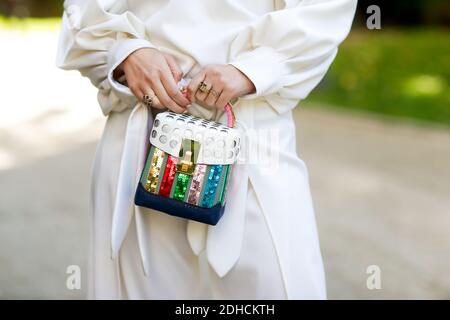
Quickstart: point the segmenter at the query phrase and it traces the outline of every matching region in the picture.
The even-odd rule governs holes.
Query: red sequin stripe
[[[170,194],[176,171],[177,158],[173,157],[174,156],[169,155],[167,161],[163,177],[161,181],[160,189],[159,194],[166,197],[170,197]]]

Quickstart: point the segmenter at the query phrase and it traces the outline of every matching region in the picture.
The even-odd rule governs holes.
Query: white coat
[[[152,47],[171,54],[176,58],[186,78],[191,78],[204,66],[210,64],[232,64],[249,77],[256,87],[256,93],[241,98],[235,107],[236,117],[248,133],[247,148],[242,154],[251,155],[251,148],[277,154],[275,167],[245,158],[232,172],[228,189],[226,212],[218,225],[214,227],[192,222],[187,223],[187,240],[195,254],[205,251],[209,264],[219,277],[223,277],[233,268],[240,255],[245,232],[245,221],[248,186],[252,186],[261,207],[276,253],[287,298],[325,298],[325,281],[306,167],[296,154],[295,131],[291,110],[315,88],[325,74],[336,55],[338,46],[346,37],[350,29],[356,6],[356,0],[117,0],[66,1],[57,59],[58,66],[65,69],[77,69],[99,89],[98,99],[103,112],[109,118],[97,152],[93,176],[93,250],[92,269],[97,297],[117,297],[114,293],[120,275],[115,262],[130,228],[135,229],[143,270],[149,277],[149,245],[144,234],[150,230],[144,215],[149,214],[133,205],[134,190],[144,162],[148,135],[148,124],[152,122],[152,116],[146,107],[139,103],[127,87],[112,78],[112,71],[131,53],[139,48]],[[206,118],[223,119],[222,112],[207,110],[194,104],[190,112]],[[261,129],[275,133],[276,139],[268,140]],[[112,203],[106,211],[105,202]],[[254,256],[255,264],[261,262]]]

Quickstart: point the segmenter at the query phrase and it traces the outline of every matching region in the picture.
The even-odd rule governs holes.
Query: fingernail
[[[190,104],[186,106],[188,107],[186,108],[189,108],[193,105]]]

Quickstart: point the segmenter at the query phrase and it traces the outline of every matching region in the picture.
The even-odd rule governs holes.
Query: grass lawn
[[[450,30],[426,29],[391,30],[387,28],[380,31],[354,30],[341,47],[337,58],[323,82],[319,86],[304,103],[307,107],[319,104],[369,111],[394,116],[437,122],[450,126]]]

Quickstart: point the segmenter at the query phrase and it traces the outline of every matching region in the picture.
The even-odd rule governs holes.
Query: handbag
[[[193,116],[186,113],[178,114],[171,112],[162,112],[155,117],[149,139],[149,149],[146,161],[136,190],[135,201],[136,205],[156,210],[171,215],[211,225],[216,225],[225,211],[226,190],[232,168],[236,161],[240,150],[241,142],[240,132],[235,126],[235,119],[231,103],[226,105],[225,110],[227,117],[227,125]]]

